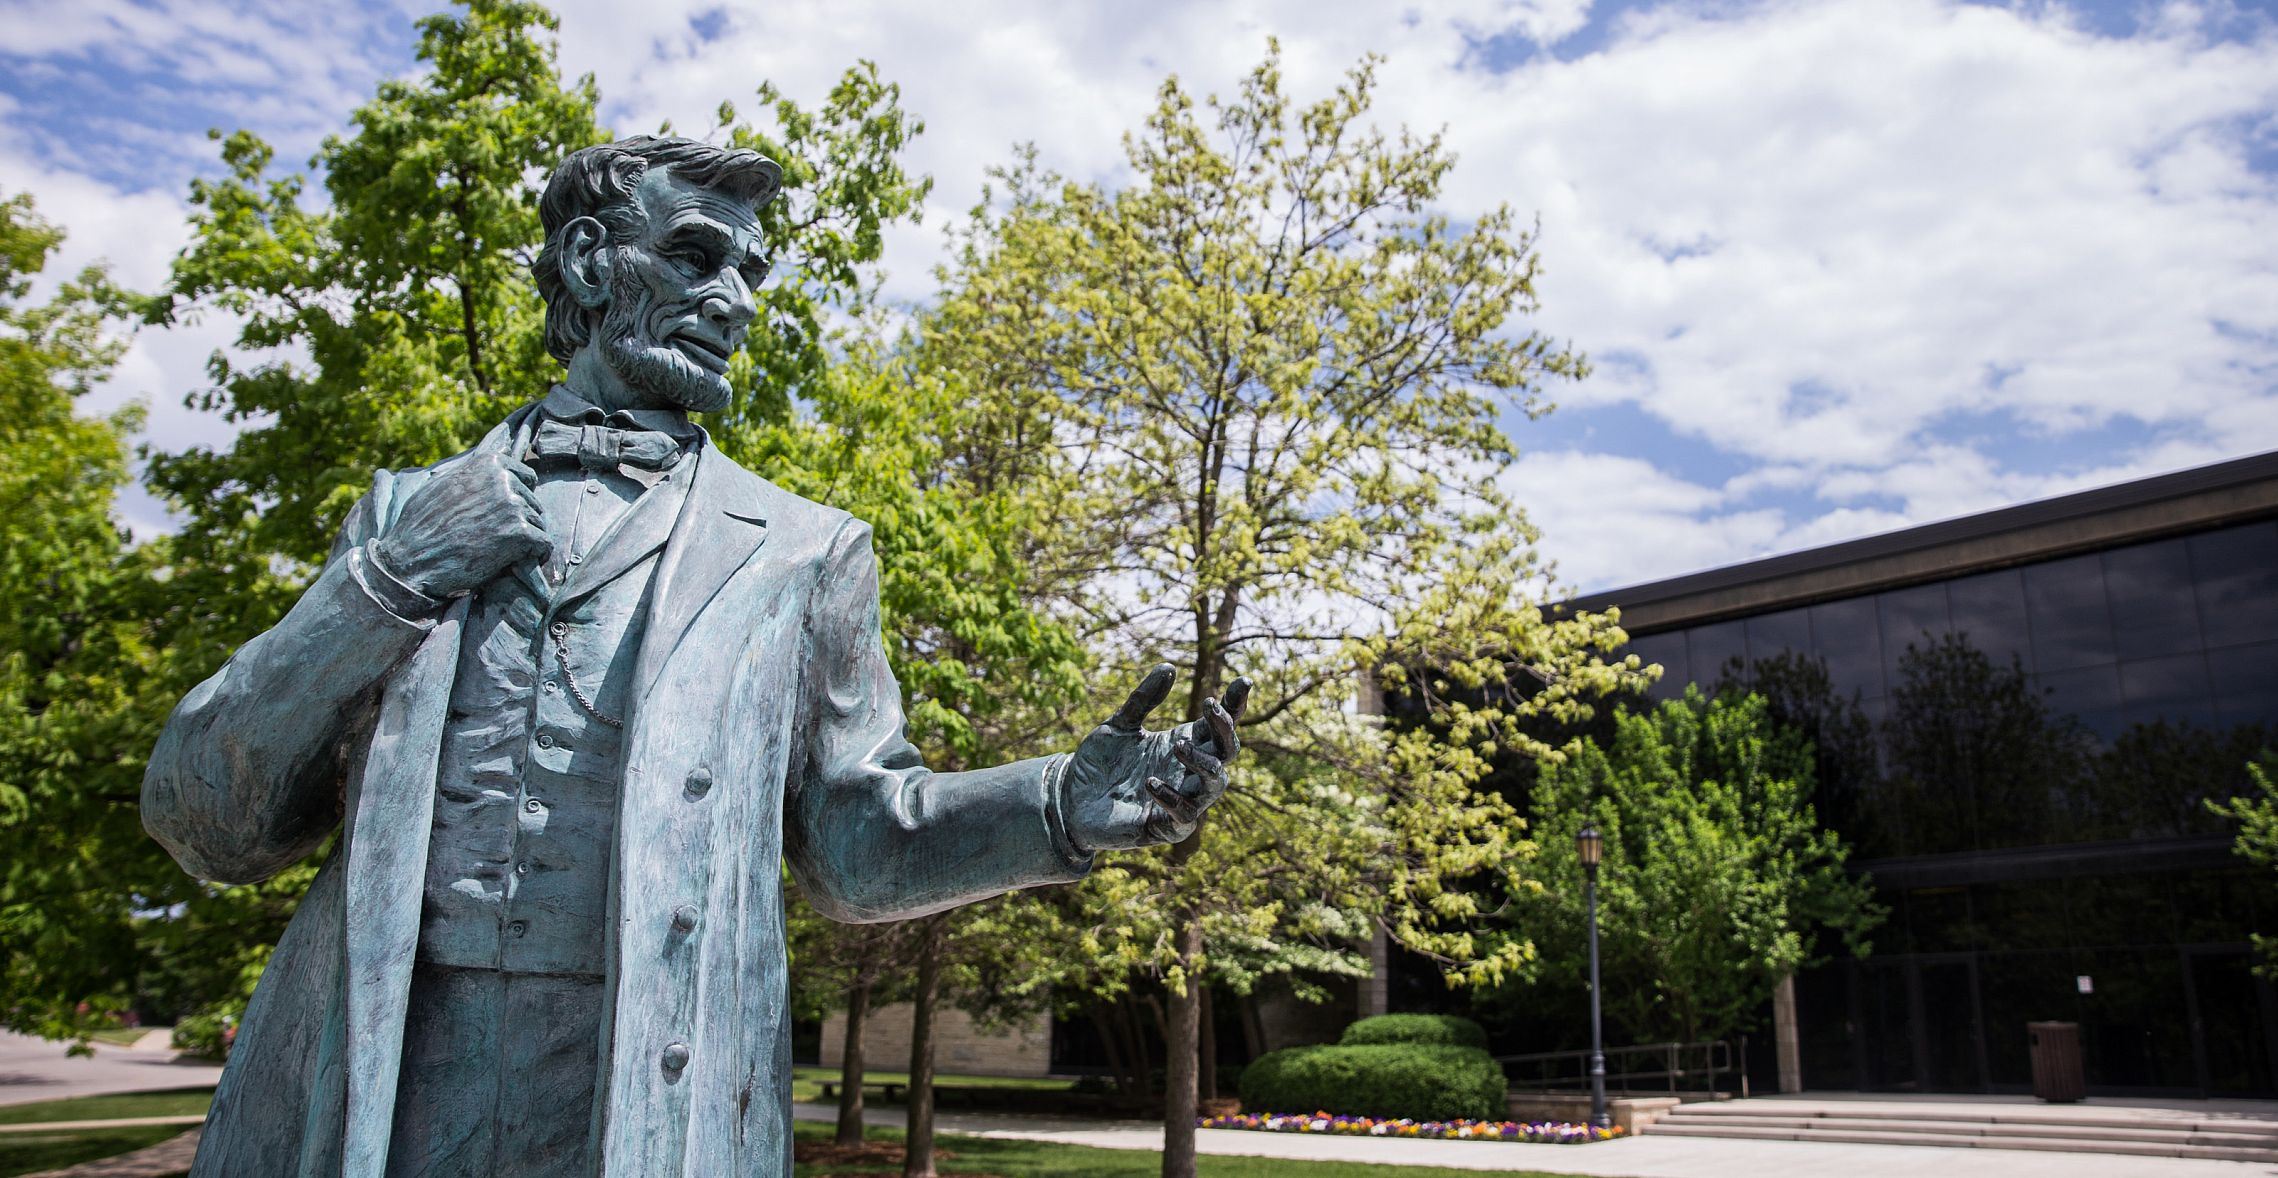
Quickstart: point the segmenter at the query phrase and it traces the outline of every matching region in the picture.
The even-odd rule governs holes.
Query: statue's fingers
[[[1197,810],[1215,799],[1225,788],[1226,780],[1223,762],[1217,757],[1203,751],[1191,740],[1181,736],[1173,741],[1172,756],[1201,782],[1201,788],[1190,794],[1182,792],[1190,801],[1197,803]]]
[[[1239,748],[1239,741],[1236,732],[1236,722],[1232,714],[1216,700],[1205,700],[1204,718],[1211,733],[1211,745],[1214,752],[1221,760],[1233,758]]]
[[[1190,827],[1199,818],[1202,807],[1196,800],[1185,795],[1171,785],[1156,777],[1148,777],[1147,789],[1158,811],[1167,819],[1172,829]]]
[[[1167,698],[1175,679],[1175,669],[1168,664],[1158,664],[1148,672],[1107,725],[1121,731],[1136,731],[1141,729],[1146,718]]]
[[[1251,681],[1244,677],[1237,677],[1228,687],[1224,694],[1223,705],[1225,710],[1234,722],[1238,723],[1246,711],[1252,687]]]

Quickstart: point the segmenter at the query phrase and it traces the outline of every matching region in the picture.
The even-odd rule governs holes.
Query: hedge
[[[1427,1045],[1445,1045],[1483,1049],[1487,1048],[1487,1035],[1477,1022],[1457,1016],[1428,1014],[1385,1014],[1361,1019],[1347,1026],[1340,1039],[1341,1044],[1348,1046],[1401,1043]]]
[[[1293,1047],[1269,1053],[1250,1063],[1242,1073],[1239,1090],[1244,1110],[1257,1113],[1309,1113],[1315,1111],[1386,1119],[1445,1120],[1465,1119],[1498,1120],[1507,1116],[1506,1083],[1500,1066],[1481,1048],[1403,1043]]]

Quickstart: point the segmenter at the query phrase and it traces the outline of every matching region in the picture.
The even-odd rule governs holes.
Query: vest
[[[648,616],[657,558],[678,514],[696,465],[693,455],[646,489],[622,474],[569,469],[541,470],[537,492],[556,552],[546,566],[518,568],[487,585],[471,601],[440,752],[418,953],[423,962],[460,967],[599,978],[606,973],[604,930],[623,760],[623,726]]]

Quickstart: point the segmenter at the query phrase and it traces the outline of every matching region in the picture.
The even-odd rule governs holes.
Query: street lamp
[[[1597,873],[1603,857],[1603,839],[1594,823],[1587,823],[1576,835],[1577,858],[1584,869],[1587,913],[1591,1039],[1589,1066],[1592,1094],[1592,1124],[1602,1129],[1612,1126],[1605,1091],[1605,1060],[1603,1054],[1597,910],[1595,892]]]

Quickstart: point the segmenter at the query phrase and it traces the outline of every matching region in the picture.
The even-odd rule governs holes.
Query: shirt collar
[[[570,423],[602,423],[664,432],[684,445],[693,443],[702,432],[682,414],[671,410],[644,408],[629,409],[608,413],[571,390],[565,385],[555,384],[539,404],[540,411],[553,419]]]

